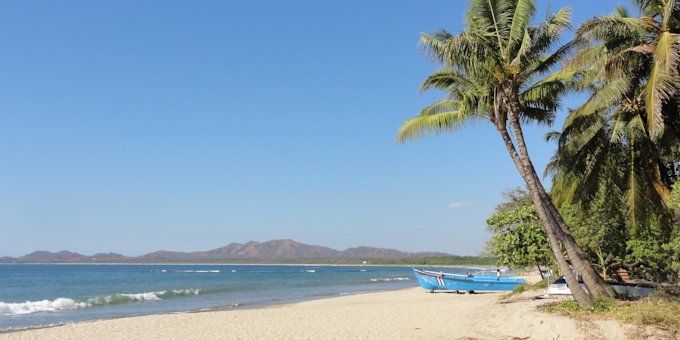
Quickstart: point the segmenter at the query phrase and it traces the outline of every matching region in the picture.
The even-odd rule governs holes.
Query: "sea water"
[[[410,267],[382,266],[317,266],[271,265],[76,265],[55,264],[51,265],[0,264],[0,332],[5,331],[82,321],[152,314],[222,309],[253,308],[267,305],[366,292],[399,289],[418,285]],[[446,268],[447,272],[464,273],[471,270],[466,268]]]

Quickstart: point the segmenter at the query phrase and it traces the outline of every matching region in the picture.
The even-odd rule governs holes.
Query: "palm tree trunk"
[[[590,294],[596,299],[609,297],[614,298],[617,296],[616,292],[608,285],[604,281],[602,277],[597,273],[589,262],[585,258],[585,256],[568,228],[568,227],[547,193],[536,176],[536,180],[539,184],[537,188],[546,205],[548,210],[559,226],[562,234],[562,239],[568,254],[575,254],[575,256],[570,255],[572,262],[583,277],[584,281],[589,290]],[[587,284],[592,281],[595,284]]]
[[[533,177],[536,188],[544,203],[548,213],[559,227],[559,231],[557,233],[569,255],[573,265],[582,276],[591,295],[596,299],[611,297],[616,297],[615,291],[608,285],[604,281],[594,269],[581,250],[563,218],[553,203],[550,197],[541,183],[529,158],[519,120],[515,115],[511,119],[511,124],[514,131],[518,131],[520,136],[518,142],[521,151],[521,145],[524,145],[525,150],[523,158],[527,164],[525,165],[529,168],[528,175]]]
[[[575,269],[583,276],[584,282],[588,288],[591,295],[596,298],[616,297],[615,292],[609,287],[604,282],[594,270],[592,266],[586,259],[583,253],[570,232],[566,224],[554,205],[537,176],[535,169],[529,157],[527,147],[525,142],[521,125],[518,115],[520,108],[516,93],[511,86],[507,86],[504,90],[506,100],[509,107],[509,120],[515,136],[527,179],[533,196],[534,191],[546,211],[547,218],[551,220],[555,232],[564,246]]]
[[[579,284],[575,274],[571,269],[569,264],[565,258],[561,248],[555,230],[560,228],[554,224],[553,220],[548,218],[545,207],[536,190],[533,190],[530,184],[530,176],[526,176],[525,167],[507,131],[504,126],[497,125],[497,129],[501,135],[505,145],[518,170],[529,187],[535,207],[542,225],[550,244],[551,249],[560,269],[563,273],[574,298],[578,303],[588,308],[593,307],[593,301],[591,297]]]

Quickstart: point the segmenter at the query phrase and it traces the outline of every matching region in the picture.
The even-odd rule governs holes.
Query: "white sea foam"
[[[197,295],[200,293],[200,289],[181,289],[179,290],[172,290],[172,294],[173,293],[176,295],[182,296]],[[161,291],[161,296],[166,294],[169,292],[167,291],[163,291],[162,293]]]
[[[166,298],[196,295],[200,294],[200,289],[180,289],[176,290],[168,290],[152,292],[125,294],[116,294],[96,297],[88,299],[85,301],[78,301],[68,298],[58,298],[54,300],[28,301],[21,303],[12,303],[0,302],[0,315],[15,315],[28,314],[42,312],[50,312],[105,305],[135,302],[157,301]]]
[[[156,301],[172,297],[197,295],[200,293],[200,289],[179,289],[177,290],[169,290],[150,292],[126,294],[119,294],[95,297],[88,300],[88,305],[97,305],[114,304],[132,302],[137,302]]]
[[[406,281],[411,280],[407,277],[403,277],[385,278],[382,277],[378,278],[374,278],[370,279],[370,281],[375,282],[382,282],[401,281]]]
[[[220,270],[179,270],[175,272],[182,273],[220,273]]]
[[[58,298],[54,300],[31,301],[27,301],[23,303],[10,303],[0,302],[0,315],[11,315],[28,314],[40,312],[47,312],[63,310],[69,310],[78,308],[87,307],[87,303],[81,302],[77,302],[74,300],[66,298]]]
[[[127,294],[118,294],[121,296],[130,298],[133,301],[155,301],[162,300],[158,297],[157,293],[159,292],[146,292],[148,293]]]

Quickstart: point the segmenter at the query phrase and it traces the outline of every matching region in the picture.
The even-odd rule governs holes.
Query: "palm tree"
[[[678,175],[675,165],[679,157],[674,149],[680,142],[680,18],[680,2],[676,0],[634,0],[643,15],[638,18],[630,17],[626,8],[619,7],[614,15],[587,20],[579,27],[574,43],[579,45],[578,51],[563,70],[564,74],[577,74],[579,81],[573,84],[579,90],[589,93],[589,98],[583,105],[571,111],[561,134],[552,134],[551,138],[558,139],[558,150],[548,170],[554,174],[553,193],[557,202],[588,202],[601,187],[617,185],[625,194],[629,222],[634,236],[650,215],[669,216],[668,203],[671,185]]]
[[[499,133],[509,154],[528,187],[555,257],[577,301],[586,306],[592,306],[592,299],[610,295],[601,279],[586,260],[540,182],[529,157],[522,129],[522,122],[532,121],[548,124],[552,122],[560,97],[566,89],[564,73],[545,77],[547,72],[564,60],[573,47],[570,43],[553,50],[561,32],[569,28],[571,12],[565,7],[536,26],[529,24],[536,10],[532,0],[471,0],[467,14],[465,30],[455,36],[444,30],[421,36],[421,44],[432,59],[442,65],[442,69],[429,76],[421,87],[423,91],[433,88],[445,91],[449,97],[424,108],[420,115],[405,122],[399,130],[396,139],[400,142],[419,137],[425,134],[456,130],[475,120],[485,120],[491,122]],[[562,251],[563,245],[575,269],[582,273],[590,295],[580,287]]]
[[[680,114],[680,0],[632,0],[642,14],[639,18],[630,17],[626,9],[620,6],[614,15],[594,18],[583,23],[577,31],[575,42],[581,45],[578,55],[570,61],[569,73],[579,68],[584,76],[583,88],[596,91],[583,108],[574,114],[572,119],[585,115],[589,115],[613,105],[628,105],[633,112],[643,106],[643,111],[638,113],[644,119],[639,126],[653,141],[668,144],[665,138],[676,138],[678,121]],[[666,130],[675,127],[674,132]]]

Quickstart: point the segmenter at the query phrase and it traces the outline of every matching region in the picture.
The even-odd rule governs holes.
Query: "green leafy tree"
[[[487,220],[488,229],[494,234],[489,243],[489,247],[493,255],[498,258],[498,264],[514,268],[523,268],[534,266],[541,272],[541,266],[548,266],[553,263],[550,246],[539,220],[536,211],[531,202],[529,194],[522,190],[514,189],[514,191],[504,193],[507,201],[498,206],[495,213]],[[524,193],[523,197],[514,195]]]
[[[628,253],[626,257],[626,262],[631,263],[638,263],[643,265],[632,267],[631,275],[641,279],[650,280],[659,282],[677,279],[678,258],[679,252],[677,239],[668,243],[664,243],[655,238],[629,240],[627,243]]]
[[[425,80],[422,90],[434,88],[444,91],[449,97],[424,108],[420,115],[405,122],[399,130],[397,140],[401,142],[430,133],[439,133],[459,129],[474,121],[490,121],[499,133],[510,156],[529,188],[537,214],[543,225],[554,256],[572,290],[575,300],[586,306],[593,306],[593,297],[603,297],[614,293],[603,282],[586,259],[541,183],[530,159],[522,130],[522,120],[549,124],[552,120],[562,94],[566,90],[565,81],[571,75],[545,76],[566,57],[574,46],[568,44],[557,48],[560,33],[569,28],[571,12],[564,8],[537,25],[529,24],[535,13],[534,1],[530,0],[471,0],[467,14],[465,30],[455,36],[444,30],[421,36],[421,44],[434,61],[443,66]],[[562,253],[563,245],[573,265],[583,276],[590,294],[580,288],[567,260]]]

